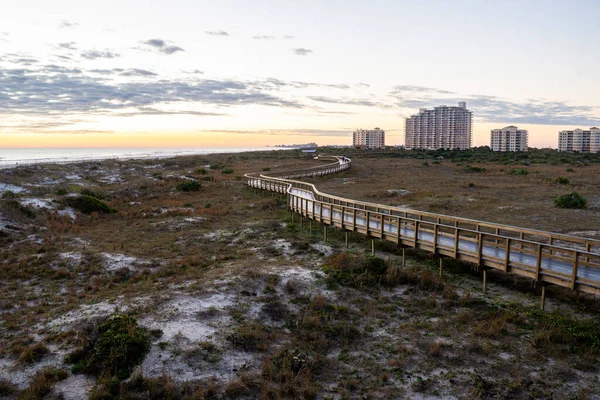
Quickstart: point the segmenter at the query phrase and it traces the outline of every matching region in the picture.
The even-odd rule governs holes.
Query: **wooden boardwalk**
[[[586,238],[486,222],[354,200],[320,192],[314,185],[297,179],[341,172],[351,167],[351,159],[339,157],[328,157],[332,162],[309,169],[277,174],[247,174],[248,185],[255,188],[286,194],[288,209],[312,220],[350,232],[358,232],[370,237],[394,242],[403,247],[411,247],[475,264],[483,268],[485,289],[486,269],[490,268],[530,279],[542,283],[542,308],[545,294],[545,284],[552,284],[600,296],[600,241]]]

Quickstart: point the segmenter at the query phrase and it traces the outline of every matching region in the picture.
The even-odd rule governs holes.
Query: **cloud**
[[[258,105],[287,108],[303,108],[301,103],[274,95],[264,90],[260,81],[215,80],[207,79],[175,79],[119,81],[113,82],[112,76],[138,77],[153,76],[153,72],[141,69],[98,69],[86,71],[54,65],[46,65],[39,69],[23,68],[0,68],[0,114],[5,118],[14,118],[19,121],[29,118],[66,118],[70,116],[84,116],[103,115],[112,116],[185,114],[203,116],[223,115],[222,113],[206,112],[197,108],[206,105],[214,107],[224,107],[250,105]],[[187,109],[176,109],[184,105]],[[190,106],[196,108],[190,111]]]
[[[63,29],[66,28],[73,28],[78,26],[79,24],[75,22],[64,20],[60,23],[59,28]]]
[[[229,33],[225,31],[221,30],[217,31],[205,31],[205,35],[206,34],[214,36],[229,36]]]
[[[295,52],[293,53],[300,56],[305,56],[313,52],[312,50],[304,48],[296,48],[291,51]]]
[[[351,137],[352,130],[335,130],[313,129],[268,129],[264,130],[201,130],[198,132],[205,133],[207,132],[212,133],[222,133],[246,135],[259,135],[282,136],[288,136],[292,135],[297,136],[304,136],[315,137],[324,136]]]
[[[120,57],[120,54],[119,54],[107,49],[107,50],[102,51],[98,50],[91,50],[85,51],[80,54],[81,56],[82,57],[89,60],[93,60],[101,58],[107,59],[111,59],[115,58]]]
[[[149,46],[167,55],[173,54],[179,51],[185,51],[184,49],[175,45],[169,45],[165,40],[159,39],[151,39],[146,41],[142,42],[142,44]]]
[[[264,35],[262,36],[253,36],[253,39],[260,40],[274,40],[275,38],[274,36]]]
[[[322,96],[309,96],[308,98],[314,101],[326,103],[337,104],[351,105],[355,106],[378,107],[388,107],[390,106],[383,103],[365,99],[353,99],[333,98]]]
[[[402,93],[426,93],[447,94],[453,94],[453,92],[438,89],[419,86],[407,85],[397,85],[392,88],[392,93],[398,95]]]
[[[288,35],[284,35],[283,38],[287,40],[291,40],[295,38],[294,36]]]
[[[395,99],[394,103],[397,107],[414,109],[413,114],[417,112],[418,108],[431,108],[441,105],[455,105],[461,101],[467,102],[468,109],[472,111],[474,119],[483,122],[523,124],[564,125],[593,126],[600,122],[600,109],[597,107],[573,105],[563,101],[552,101],[541,99],[530,99],[523,101],[517,101],[486,95],[461,95],[449,91],[417,86],[401,85],[392,87],[389,96]]]
[[[264,85],[272,89],[283,88],[287,87],[300,88],[307,88],[312,87],[327,88],[344,89],[348,89],[351,87],[346,84],[327,84],[310,82],[294,81],[288,82],[273,78],[267,78]]]
[[[129,69],[120,73],[121,76],[126,76],[130,77],[133,76],[144,77],[157,76],[157,74],[151,71],[142,69],[132,68],[134,69]]]
[[[16,64],[24,66],[31,66],[40,62],[40,60],[32,56],[27,53],[6,53],[0,57],[0,61],[8,62],[9,63]]]
[[[74,42],[67,42],[63,43],[60,43],[56,46],[59,48],[69,50],[77,50],[77,44]]]

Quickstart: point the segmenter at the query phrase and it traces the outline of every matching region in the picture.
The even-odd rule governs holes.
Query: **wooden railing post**
[[[542,248],[542,244],[538,244],[537,254],[536,261],[536,280],[539,281],[540,279],[540,275],[542,260],[542,253],[543,255]]]
[[[576,249],[573,254],[573,259],[572,276],[571,289],[575,291],[578,271],[578,252]]]
[[[458,257],[459,245],[460,234],[459,236],[459,229],[457,225],[455,228],[455,232],[454,241],[455,239],[454,248],[454,259],[457,259]]]
[[[323,218],[323,205],[322,201],[319,205],[319,222],[322,222]]]
[[[480,266],[482,262],[483,243],[483,235],[480,231],[478,234],[478,265]]]
[[[508,272],[508,268],[510,259],[510,249],[511,239],[507,237],[506,241],[505,260],[504,268],[504,272]]]
[[[414,246],[413,246],[416,250],[418,243],[419,225],[419,220],[415,221],[414,238]]]
[[[432,253],[435,254],[436,254],[437,248],[438,228],[438,223],[434,224],[433,241]],[[439,219],[438,220],[439,222]]]

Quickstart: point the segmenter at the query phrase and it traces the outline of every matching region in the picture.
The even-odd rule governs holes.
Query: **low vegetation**
[[[63,197],[63,202],[68,206],[85,214],[91,214],[95,212],[99,213],[103,213],[107,214],[116,212],[116,210],[108,205],[103,201],[96,197],[91,196],[87,195],[78,195],[72,196]]]
[[[188,181],[177,184],[176,188],[178,191],[187,192],[197,192],[201,190],[202,186],[198,181],[192,180],[194,181]]]
[[[114,377],[120,380],[128,378],[133,368],[141,362],[150,349],[150,335],[145,329],[138,327],[136,320],[128,315],[115,314],[94,326],[90,326],[86,332],[82,334],[83,346],[69,355],[67,361],[73,364],[72,373],[85,373],[97,376]]]
[[[563,208],[581,209],[586,207],[587,203],[587,199],[576,192],[570,192],[570,193],[559,196],[555,199],[554,203],[556,207]]]
[[[289,217],[284,197],[249,189],[237,176],[256,171],[314,165],[293,151],[186,157],[162,160],[113,161],[0,170],[0,181],[27,189],[0,201],[0,265],[2,272],[0,307],[0,397],[27,399],[73,397],[76,388],[93,399],[176,399],[507,398],[592,398],[599,390],[597,300],[551,286],[546,289],[547,311],[539,311],[540,286],[533,288],[530,281],[488,271],[488,294],[481,293],[481,272],[459,262],[444,260],[443,276],[439,276],[439,262],[430,255],[407,249],[405,262],[394,244],[376,241],[374,257],[364,235],[351,232],[348,250],[343,232],[331,228],[324,244],[321,224]],[[416,153],[424,158],[377,158],[358,162],[342,174],[314,179],[320,190],[365,200],[447,212],[480,219],[518,220],[539,227],[557,225],[566,231],[593,229],[599,225],[595,214],[597,165],[570,163],[580,155],[566,156],[578,179],[570,185],[588,199],[588,209],[581,211],[555,208],[551,201],[566,189],[555,181],[567,166],[533,163],[533,155],[503,155],[510,164],[477,161],[478,150],[473,157],[431,158],[428,152]],[[119,210],[118,217],[100,212],[70,214],[61,199],[86,195]],[[202,190],[191,194],[175,188],[195,178],[202,182]],[[510,168],[530,168],[528,176],[508,175]],[[235,176],[216,172],[207,165],[233,169]],[[478,173],[465,171],[465,165],[486,169]]]

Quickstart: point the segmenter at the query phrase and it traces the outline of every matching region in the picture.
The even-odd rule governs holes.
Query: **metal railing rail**
[[[300,171],[285,172],[278,176],[259,174],[247,174],[248,186],[286,194],[289,209],[317,222],[396,243],[402,246],[408,246],[486,267],[583,292],[600,295],[600,240],[487,222],[349,199],[321,192],[312,184],[294,179],[319,176],[343,171],[351,167],[351,160],[344,157],[328,157],[335,162]]]

